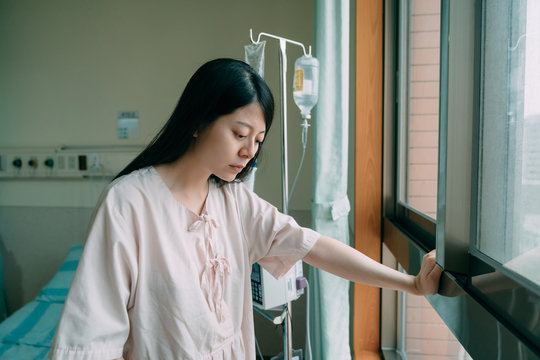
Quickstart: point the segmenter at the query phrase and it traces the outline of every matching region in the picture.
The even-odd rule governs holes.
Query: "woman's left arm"
[[[321,236],[307,255],[303,259],[306,263],[351,281],[379,287],[403,291],[417,295],[431,295],[437,293],[442,269],[435,263],[435,249],[424,256],[421,268],[417,276],[409,275],[398,271],[377,262],[355,249],[329,237]]]

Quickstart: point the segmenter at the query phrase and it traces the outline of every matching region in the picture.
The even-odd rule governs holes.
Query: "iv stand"
[[[287,102],[286,79],[287,67],[286,44],[289,43],[302,47],[304,55],[307,55],[305,47],[302,43],[278,36],[262,32],[258,35],[256,43],[253,38],[252,28],[250,29],[250,39],[253,44],[259,43],[261,36],[265,36],[279,40],[280,50],[280,75],[281,97],[280,108],[281,112],[282,160],[282,203],[283,213],[288,215],[288,160],[287,137]],[[289,302],[283,306],[283,313],[281,317],[285,314],[285,319],[283,319],[284,360],[292,360],[292,331],[291,316],[292,304]],[[309,46],[309,54],[311,54],[311,46]]]

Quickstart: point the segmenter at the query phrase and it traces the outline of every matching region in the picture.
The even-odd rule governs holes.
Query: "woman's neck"
[[[174,198],[183,205],[195,213],[200,215],[203,209],[209,190],[209,175],[200,170],[200,165],[194,163],[185,156],[172,163],[159,165],[158,164],[155,168],[172,194]]]

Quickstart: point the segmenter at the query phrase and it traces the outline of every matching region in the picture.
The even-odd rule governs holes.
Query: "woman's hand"
[[[433,250],[425,255],[424,254],[422,265],[420,270],[415,279],[414,283],[416,291],[415,290],[416,295],[432,295],[437,293],[439,287],[439,283],[442,271],[442,268],[436,264],[436,252],[437,251]]]

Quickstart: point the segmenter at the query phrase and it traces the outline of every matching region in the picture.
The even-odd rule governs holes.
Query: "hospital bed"
[[[40,291],[34,300],[28,303],[0,323],[0,359],[47,359],[47,357],[60,315],[82,251],[82,245],[72,245],[62,265],[50,281]]]

